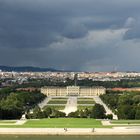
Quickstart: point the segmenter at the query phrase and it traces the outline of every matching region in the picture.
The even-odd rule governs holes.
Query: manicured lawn
[[[46,104],[66,104],[67,102],[67,100],[51,100]]]
[[[81,100],[76,103],[78,104],[93,104],[96,103],[92,100],[87,101],[85,100]]]
[[[87,108],[89,110],[90,110],[94,107],[92,105],[90,106],[79,106],[81,105],[77,106],[78,110],[85,110]]]
[[[32,120],[28,120],[24,125],[14,126],[1,126],[0,124],[0,127],[3,127],[8,128],[6,127],[12,128],[16,128],[14,127],[19,128],[92,128],[111,127],[109,126],[102,126],[101,121],[99,120],[84,118],[50,118],[52,119],[48,119]]]
[[[95,104],[95,101],[91,98],[84,98],[86,99],[82,98],[78,98],[77,100],[77,104]]]
[[[80,99],[84,99],[85,100],[90,99],[88,100],[93,100],[93,98],[89,98],[80,97],[76,98],[79,100]]]
[[[55,97],[51,99],[69,99],[65,97],[57,97],[59,98]]]
[[[112,120],[111,123],[114,124],[140,124],[140,120]]]
[[[63,127],[72,128],[89,128],[98,127],[102,127],[101,121],[93,119],[89,119],[73,118],[51,118],[53,119],[48,119],[34,120],[30,120],[25,124],[23,125],[26,127],[41,127],[56,128],[65,128]]]
[[[58,105],[51,106],[53,105],[48,105],[46,106],[52,108],[50,109],[60,110],[64,110],[65,106],[64,105],[56,106]]]
[[[59,99],[57,98],[55,99],[51,99],[51,101],[66,101],[68,100],[63,98]]]

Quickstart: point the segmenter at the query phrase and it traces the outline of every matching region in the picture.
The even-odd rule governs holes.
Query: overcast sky
[[[58,69],[87,71],[110,71],[114,70],[123,71],[140,71],[140,0],[0,0],[0,65],[25,66],[29,66],[50,67]]]

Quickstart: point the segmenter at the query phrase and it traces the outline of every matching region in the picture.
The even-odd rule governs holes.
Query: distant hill
[[[61,71],[63,70],[58,70],[51,68],[42,68],[38,67],[26,66],[17,67],[13,66],[0,66],[0,70],[9,72],[13,71],[18,72],[47,72],[49,71],[54,72]]]

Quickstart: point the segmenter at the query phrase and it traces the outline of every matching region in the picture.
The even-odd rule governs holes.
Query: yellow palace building
[[[96,87],[92,87],[76,86],[70,86],[64,87],[50,86],[46,86],[41,88],[41,93],[42,93],[48,96],[90,96],[101,95],[106,93],[106,89],[105,88],[100,86]]]

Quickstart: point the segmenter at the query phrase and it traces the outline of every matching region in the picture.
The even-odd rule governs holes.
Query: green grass
[[[90,110],[94,107],[92,106],[79,106],[81,105],[77,106],[78,110],[85,110],[87,108],[89,110]]]
[[[111,123],[114,124],[140,124],[140,120],[112,120]]]
[[[55,105],[57,106],[53,105],[55,106],[49,105],[51,106],[48,105],[46,106],[52,108],[50,109],[60,110],[64,110],[65,106],[63,105],[59,106]]]
[[[93,104],[96,103],[92,100],[91,102],[91,100],[87,101],[85,100],[81,100],[79,101],[78,99],[77,104]]]
[[[67,99],[60,99],[56,98],[58,99],[51,99],[51,101],[67,101]]]
[[[91,98],[78,98],[77,100],[77,104],[95,104],[95,101]]]
[[[46,104],[66,104],[68,102],[65,100],[51,100]]]
[[[78,97],[77,100],[82,99],[87,100],[88,99],[93,100],[93,98],[90,98]]]
[[[51,99],[66,99],[67,100],[69,98],[63,97],[57,97],[59,98],[54,97],[54,98]]]
[[[101,127],[107,128],[105,127],[110,128],[110,126],[102,126],[101,122],[102,121],[93,119],[81,118],[52,118],[50,119],[31,120],[28,120],[24,125],[14,126],[2,126],[0,125],[1,128],[103,128]]]
[[[16,121],[14,120],[0,120],[0,123],[16,123]]]

